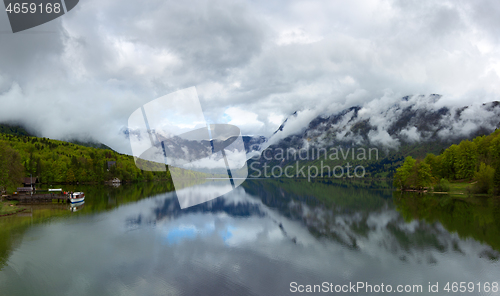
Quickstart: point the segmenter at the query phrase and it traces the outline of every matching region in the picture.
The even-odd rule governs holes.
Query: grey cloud
[[[409,94],[439,93],[443,95],[441,104],[455,106],[468,105],[475,101],[484,102],[497,99],[500,92],[500,54],[497,30],[499,5],[493,1],[458,2],[386,1],[342,4],[319,1],[283,1],[278,3],[234,1],[197,1],[189,3],[170,1],[149,1],[138,6],[136,1],[101,0],[83,1],[65,16],[21,34],[5,34],[9,29],[5,14],[0,17],[1,34],[0,75],[0,119],[21,121],[42,131],[42,135],[60,138],[76,133],[88,134],[122,152],[129,152],[127,139],[120,135],[130,113],[146,102],[179,89],[196,85],[205,112],[210,119],[223,123],[226,109],[233,107],[256,114],[257,122],[241,126],[243,133],[269,135],[278,127],[269,118],[272,114],[287,116],[298,110],[314,110],[317,114],[338,112],[353,105],[364,105],[391,92],[394,99]]]
[[[126,138],[117,136],[133,110],[148,101],[182,87],[194,85],[213,80],[224,80],[228,70],[243,64],[260,50],[263,31],[243,3],[209,3],[203,0],[192,6],[157,1],[146,4],[144,13],[137,13],[137,2],[128,1],[108,1],[104,7],[100,1],[82,3],[61,21],[55,21],[39,27],[30,33],[14,35],[2,34],[2,54],[0,58],[1,94],[0,99],[5,107],[0,110],[1,121],[20,121],[30,128],[36,127],[41,135],[56,138],[79,137],[90,135],[123,152],[130,152]],[[140,27],[151,21],[151,29]],[[48,29],[52,32],[44,34],[34,34]]]

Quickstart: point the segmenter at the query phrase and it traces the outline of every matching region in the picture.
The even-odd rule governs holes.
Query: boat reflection
[[[82,202],[75,203],[71,203],[69,207],[69,210],[72,212],[76,212],[82,210],[84,207],[85,201],[80,201]]]

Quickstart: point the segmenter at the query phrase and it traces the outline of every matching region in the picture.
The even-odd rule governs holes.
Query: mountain
[[[26,128],[19,124],[5,123],[0,123],[0,134],[5,134],[17,136],[35,137],[39,137],[36,132],[29,132]],[[71,143],[78,145],[86,147],[102,149],[112,150],[110,147],[95,140],[88,136],[85,140],[79,140],[75,138],[65,139],[63,141]]]
[[[310,117],[311,112],[296,112],[286,119],[264,146],[262,150],[267,149],[267,159],[259,158],[260,165],[264,164],[285,166],[293,161],[279,156],[281,150],[302,149],[304,152],[321,149],[329,151],[333,148],[352,152],[352,157],[344,158],[343,164],[350,159],[352,163],[366,165],[372,176],[391,176],[395,167],[408,155],[419,158],[423,157],[428,153],[438,154],[447,147],[463,140],[490,133],[500,126],[500,102],[495,101],[490,103],[459,107],[447,106],[439,102],[441,95],[433,94],[428,96],[418,95],[404,97],[398,100],[374,100],[362,106],[353,106],[332,114],[321,114]],[[377,159],[361,160],[355,157],[354,150],[360,148],[367,149],[373,147],[379,152]],[[318,159],[323,159],[325,163],[336,165],[342,163],[342,161],[319,157],[313,153],[306,159],[299,159],[302,164],[318,163]]]
[[[91,138],[88,138],[88,139],[81,141],[83,140],[73,139],[69,139],[63,141],[86,147],[101,149],[108,150],[113,150],[113,149],[106,145],[95,140]]]
[[[0,133],[18,136],[34,136],[29,132],[23,127],[19,125],[15,124],[11,124],[3,123],[5,124],[0,124]]]
[[[300,120],[298,111],[288,118],[269,139],[269,145],[275,145],[299,148],[316,147],[329,147],[337,145],[371,145],[382,146],[387,149],[398,150],[402,145],[409,144],[441,141],[446,142],[453,142],[483,134],[489,134],[500,126],[500,102],[496,101],[485,104],[460,107],[438,106],[439,95],[434,94],[429,96],[405,96],[400,101],[383,109],[375,104],[364,106],[354,106],[333,114],[322,114],[309,121],[301,130],[286,130],[290,122]]]
[[[246,152],[248,153],[262,150],[263,147],[267,141],[267,138],[263,136],[244,135],[242,138]],[[139,135],[138,131],[133,129],[123,127],[120,132],[128,139],[129,139],[131,134],[137,136]],[[200,151],[206,149],[204,148],[200,148]],[[161,136],[161,132],[157,134]],[[168,138],[164,138],[165,140]]]
[[[245,149],[247,153],[255,151],[260,151],[262,147],[262,145],[268,140],[263,136],[242,136],[242,138],[244,143]]]

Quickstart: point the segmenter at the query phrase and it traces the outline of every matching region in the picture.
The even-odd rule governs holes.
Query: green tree
[[[475,173],[474,177],[476,181],[476,182],[473,187],[474,193],[488,193],[492,192],[493,188],[494,177],[495,171],[491,166],[484,164],[486,163],[481,163],[480,166],[479,171]]]
[[[431,174],[436,177],[441,177],[441,156],[437,156],[433,155],[435,154],[429,153],[424,160],[424,162],[430,165],[431,170]]]
[[[72,168],[68,169],[68,170],[66,174],[66,180],[64,180],[68,183],[74,183],[76,180],[75,175]]]
[[[495,168],[495,171],[493,181],[493,190],[494,194],[500,194],[500,162],[498,162]]]
[[[477,151],[477,147],[475,143],[467,140],[461,142],[458,146],[457,152],[454,165],[456,174],[455,179],[472,179],[474,176],[478,156]]]
[[[491,161],[495,163],[499,163],[500,162],[500,130],[496,130],[499,131],[499,132],[495,133],[497,136],[491,140],[490,145],[488,150]]]
[[[434,187],[434,191],[439,192],[449,192],[450,190],[450,185],[449,181],[443,178],[442,178],[438,184]]]
[[[452,180],[455,179],[456,173],[455,165],[457,154],[458,147],[457,145],[453,145],[446,149],[442,155],[441,164],[441,171],[442,177]]]
[[[415,158],[414,160],[411,156],[407,156],[409,157],[406,157],[404,162],[402,166],[396,170],[396,173],[394,177],[393,185],[402,189],[407,189],[409,185],[408,180],[413,171],[416,162]]]
[[[417,189],[422,189],[431,185],[432,183],[432,179],[431,166],[423,161],[419,161],[415,167],[417,176],[415,185]]]
[[[24,169],[21,158],[20,154],[8,145],[1,141],[0,142],[0,190],[7,190],[14,189],[21,183],[24,176]]]

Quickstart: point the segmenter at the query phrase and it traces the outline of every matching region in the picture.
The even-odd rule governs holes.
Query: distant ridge
[[[87,141],[82,141],[75,139],[70,139],[68,140],[64,140],[64,141],[72,143],[76,145],[87,147],[100,149],[109,150],[115,151],[113,149],[106,145],[98,142],[92,139],[86,140]]]
[[[30,133],[23,127],[19,125],[3,123],[4,124],[0,124],[0,133],[13,135],[20,136],[34,136],[34,135]]]
[[[26,128],[19,124],[9,123],[0,123],[0,134],[7,134],[16,136],[39,137],[39,136],[33,133],[29,132]],[[83,141],[76,139],[64,139],[63,141],[67,142],[86,147],[101,149],[109,150],[113,150],[108,146],[104,144],[98,142],[90,138],[87,140]]]

